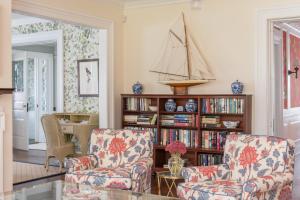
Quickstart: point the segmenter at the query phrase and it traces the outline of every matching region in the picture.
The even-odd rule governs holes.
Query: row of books
[[[220,118],[220,116],[202,116],[201,119],[201,126],[204,128],[214,128],[221,127]]]
[[[162,115],[161,118],[160,122],[162,126],[195,126],[197,124],[198,120],[198,115],[190,115],[180,114],[176,114],[174,115]]]
[[[153,114],[143,114],[141,115],[124,115],[124,121],[126,124],[135,125],[155,125],[156,123],[157,118],[157,114],[151,115]]]
[[[130,111],[149,111],[149,106],[151,106],[152,100],[147,98],[137,98],[129,97],[131,98],[126,98],[126,101],[125,110]]]
[[[219,149],[217,150],[223,149],[223,148],[225,144],[227,132],[225,131],[220,132],[212,131],[202,131],[202,142],[201,147],[204,148],[208,148]]]
[[[197,134],[197,131],[191,130],[187,130],[169,129],[161,129],[161,145],[165,146],[169,144],[174,141],[179,141],[183,142],[186,146],[187,147],[193,147],[191,148],[199,147],[199,143],[200,137],[199,139],[199,134]]]
[[[207,98],[202,100],[202,113],[208,113],[206,114],[215,113],[219,113],[238,114],[243,114],[244,112],[244,99],[234,98]]]
[[[157,128],[150,128],[138,127],[134,127],[128,126],[126,127],[125,125],[124,129],[131,130],[144,130],[151,131],[153,134],[153,144],[158,144],[158,133]]]
[[[229,134],[240,134],[240,132],[236,132],[220,131],[202,131],[202,136],[201,147],[204,148],[208,148],[215,149],[219,150],[224,148],[226,140],[226,136]]]
[[[222,164],[223,156],[224,155],[208,154],[199,154],[198,157],[198,165],[201,166],[206,166]]]

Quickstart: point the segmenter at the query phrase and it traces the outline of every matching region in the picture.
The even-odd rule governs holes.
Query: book
[[[216,113],[216,114],[220,113],[231,114],[243,114],[244,112],[244,99],[236,98],[206,98],[202,100],[202,113],[207,114],[212,114]]]

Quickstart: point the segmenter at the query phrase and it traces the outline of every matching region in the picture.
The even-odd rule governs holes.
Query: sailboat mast
[[[186,51],[187,57],[187,61],[188,77],[190,81],[191,79],[191,73],[190,58],[190,52],[188,43],[187,30],[185,20],[184,14],[182,11],[183,22],[184,26],[185,38]]]

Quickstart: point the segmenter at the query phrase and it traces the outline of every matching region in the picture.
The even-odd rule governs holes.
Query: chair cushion
[[[152,157],[152,133],[148,131],[122,130],[98,129],[94,129],[91,136],[91,141],[90,152],[95,155],[98,159],[98,167],[103,168],[122,168],[133,164],[142,158],[147,158]]]
[[[222,199],[231,200],[236,200],[241,199],[242,193],[242,184],[238,182],[234,181],[222,180],[216,180],[214,181],[196,182],[190,182],[178,184],[177,191],[178,196],[182,199],[201,199],[218,200]]]
[[[269,175],[274,172],[283,172],[289,166],[288,159],[288,145],[287,140],[282,139],[277,137],[269,136],[241,135],[228,135],[227,138],[224,153],[224,162],[228,165],[230,170],[232,174],[231,180],[241,181],[243,183],[253,178]]]
[[[105,187],[119,189],[131,189],[131,179],[130,168],[118,168],[114,169],[102,168],[97,168],[95,169],[89,170],[75,171],[71,173],[67,173],[65,179],[68,182],[83,184],[100,187]]]

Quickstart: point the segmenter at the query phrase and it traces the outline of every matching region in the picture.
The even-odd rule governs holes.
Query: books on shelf
[[[161,118],[160,122],[162,126],[196,126],[198,119],[197,121],[198,117],[199,116],[187,114],[177,114],[173,115],[162,115]]]
[[[201,127],[206,128],[217,128],[221,127],[220,118],[220,116],[202,116],[201,119]]]
[[[140,98],[128,97],[130,98],[126,98],[126,101],[125,110],[130,111],[150,111],[149,108],[150,104],[151,106],[152,100],[148,98]]]
[[[199,139],[199,134],[196,133],[198,132],[194,130],[170,129],[161,129],[161,145],[165,146],[169,144],[174,141],[179,141],[183,142],[186,146],[186,147],[190,148],[195,147],[193,148],[199,147],[199,143],[200,137]]]
[[[157,118],[157,114],[143,114],[139,115],[124,115],[124,122],[129,125],[155,125],[156,123]]]
[[[153,144],[158,144],[158,135],[157,128],[152,128],[136,127],[126,127],[125,125],[124,129],[133,130],[142,130],[151,131],[153,134]]]
[[[221,113],[234,114],[243,114],[244,112],[244,99],[236,98],[206,98],[202,100],[202,113],[207,114]]]
[[[239,134],[239,132],[218,131],[202,131],[202,139],[201,146],[202,148],[211,149],[215,149],[219,150],[223,149],[225,145],[226,139],[227,134]]]
[[[130,124],[134,125],[137,124],[138,116],[139,115],[124,115],[124,121],[126,124]]]
[[[222,164],[223,156],[224,155],[208,154],[199,154],[198,157],[198,165],[205,166],[215,165]]]
[[[130,111],[138,111],[138,99],[136,98],[126,98],[126,103],[125,110]]]
[[[142,99],[139,99],[139,110],[142,111],[149,111],[149,106],[151,105],[152,101],[151,99],[144,98],[140,98]]]

